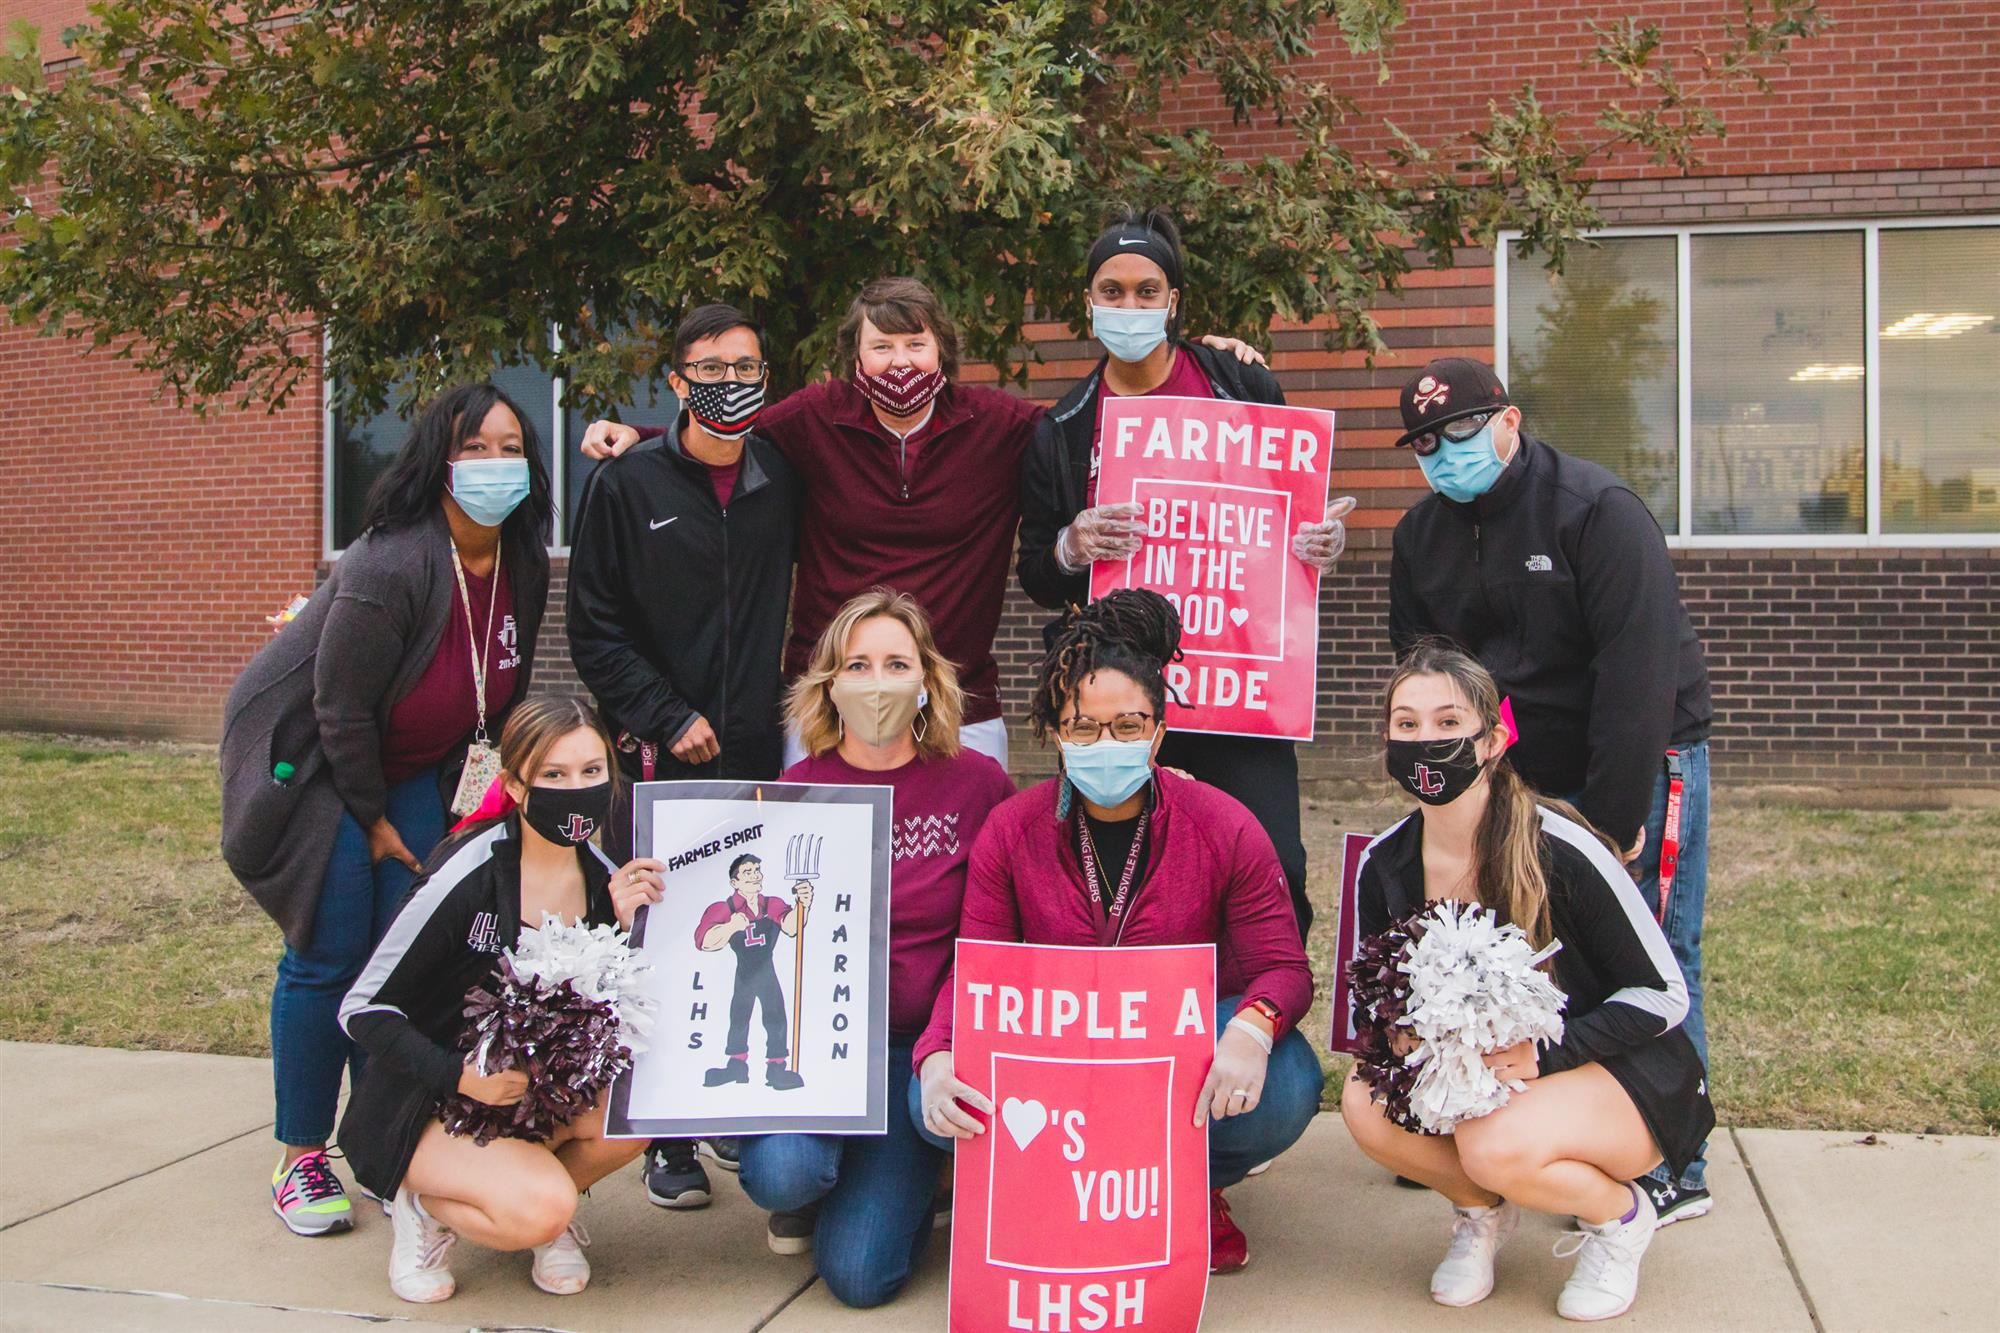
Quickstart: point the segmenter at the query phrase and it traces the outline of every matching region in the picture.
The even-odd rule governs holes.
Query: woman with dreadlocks
[[[1232,1272],[1248,1263],[1247,1242],[1230,1217],[1222,1191],[1296,1142],[1316,1112],[1323,1079],[1316,1056],[1295,1028],[1312,1001],[1313,984],[1272,840],[1242,803],[1212,787],[1155,763],[1165,733],[1166,665],[1179,656],[1180,622],[1169,602],[1149,590],[1123,590],[1062,617],[1043,665],[1029,714],[1037,737],[1058,736],[1063,759],[1059,776],[1009,800],[993,812],[973,849],[961,915],[959,938],[1076,946],[1218,945],[1216,1056],[1193,1111],[1198,1123],[1210,1120],[1211,1271]],[[991,1112],[990,1099],[954,1075],[951,1051],[953,985],[945,985],[916,1052],[922,1126],[931,1135],[967,1139],[986,1127],[968,1108]]]

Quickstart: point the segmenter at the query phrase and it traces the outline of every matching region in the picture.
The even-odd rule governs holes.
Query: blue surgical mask
[[[1498,456],[1493,443],[1493,429],[1490,423],[1477,434],[1463,441],[1444,440],[1438,450],[1428,456],[1419,456],[1417,461],[1430,486],[1448,499],[1462,503],[1469,502],[1489,491],[1507,466]]]
[[[1101,807],[1115,807],[1138,792],[1151,777],[1152,739],[1121,741],[1105,738],[1086,746],[1062,741],[1063,770],[1069,781],[1086,800]]]
[[[482,526],[498,527],[530,493],[529,462],[524,458],[499,458],[495,459],[472,459],[450,463],[450,489],[452,497],[466,516]]]
[[[1092,304],[1092,332],[1113,358],[1133,364],[1142,361],[1166,341],[1170,311],[1166,308],[1129,308],[1100,306]]]

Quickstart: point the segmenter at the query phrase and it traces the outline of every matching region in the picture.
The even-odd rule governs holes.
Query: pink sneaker
[[[310,1237],[349,1231],[353,1225],[351,1204],[323,1149],[300,1156],[288,1169],[281,1161],[272,1178],[273,1211],[293,1234]]]

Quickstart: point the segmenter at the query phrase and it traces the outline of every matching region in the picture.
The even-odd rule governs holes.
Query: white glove
[[[920,1068],[920,1104],[924,1126],[934,1134],[955,1139],[967,1139],[985,1132],[986,1126],[966,1111],[967,1105],[992,1116],[994,1108],[990,1098],[955,1077],[952,1052],[942,1049],[928,1056]]]
[[[1136,502],[1098,506],[1081,511],[1058,535],[1055,544],[1055,555],[1060,566],[1068,573],[1081,573],[1098,560],[1126,560],[1139,552],[1144,531],[1140,522],[1141,508]]]
[[[1346,534],[1342,518],[1356,507],[1356,500],[1352,496],[1339,498],[1328,508],[1326,520],[1318,523],[1301,523],[1292,541],[1291,552],[1297,559],[1316,568],[1323,574],[1330,572],[1344,551],[1346,543]]]
[[[1269,1054],[1261,1034],[1245,1030],[1250,1025],[1233,1021],[1223,1029],[1217,1042],[1215,1057],[1197,1103],[1194,1124],[1199,1129],[1211,1116],[1219,1119],[1252,1111],[1259,1104],[1267,1070]]]

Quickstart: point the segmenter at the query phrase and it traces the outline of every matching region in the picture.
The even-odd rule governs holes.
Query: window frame
[[[332,336],[329,328],[322,336],[321,386],[322,404],[321,542],[322,558],[329,563],[336,562],[346,549],[334,544],[335,499],[332,491],[336,472],[335,445],[336,427],[335,378],[325,370],[330,363]],[[565,512],[567,477],[567,415],[563,401],[566,383],[562,376],[551,376],[550,472],[552,532],[556,540],[547,547],[552,558],[568,558],[571,549],[565,538]],[[560,326],[551,327],[551,345],[559,352],[563,333]]]
[[[1616,226],[1586,233],[1590,240],[1665,236],[1676,238],[1676,282],[1678,509],[1676,529],[1665,534],[1669,548],[1757,550],[1798,549],[1842,550],[1979,548],[2000,545],[2000,531],[1951,533],[1885,533],[1881,526],[1879,250],[1881,232],[2000,226],[2000,215],[1977,214],[1930,217],[1814,219]],[[1855,534],[1695,535],[1693,529],[1691,254],[1694,235],[1801,233],[1827,231],[1859,232],[1863,248],[1864,462],[1867,512],[1864,532]],[[1509,379],[1509,315],[1508,284],[1512,245],[1523,237],[1519,230],[1504,230],[1497,237],[1494,254],[1494,366],[1503,384]]]

